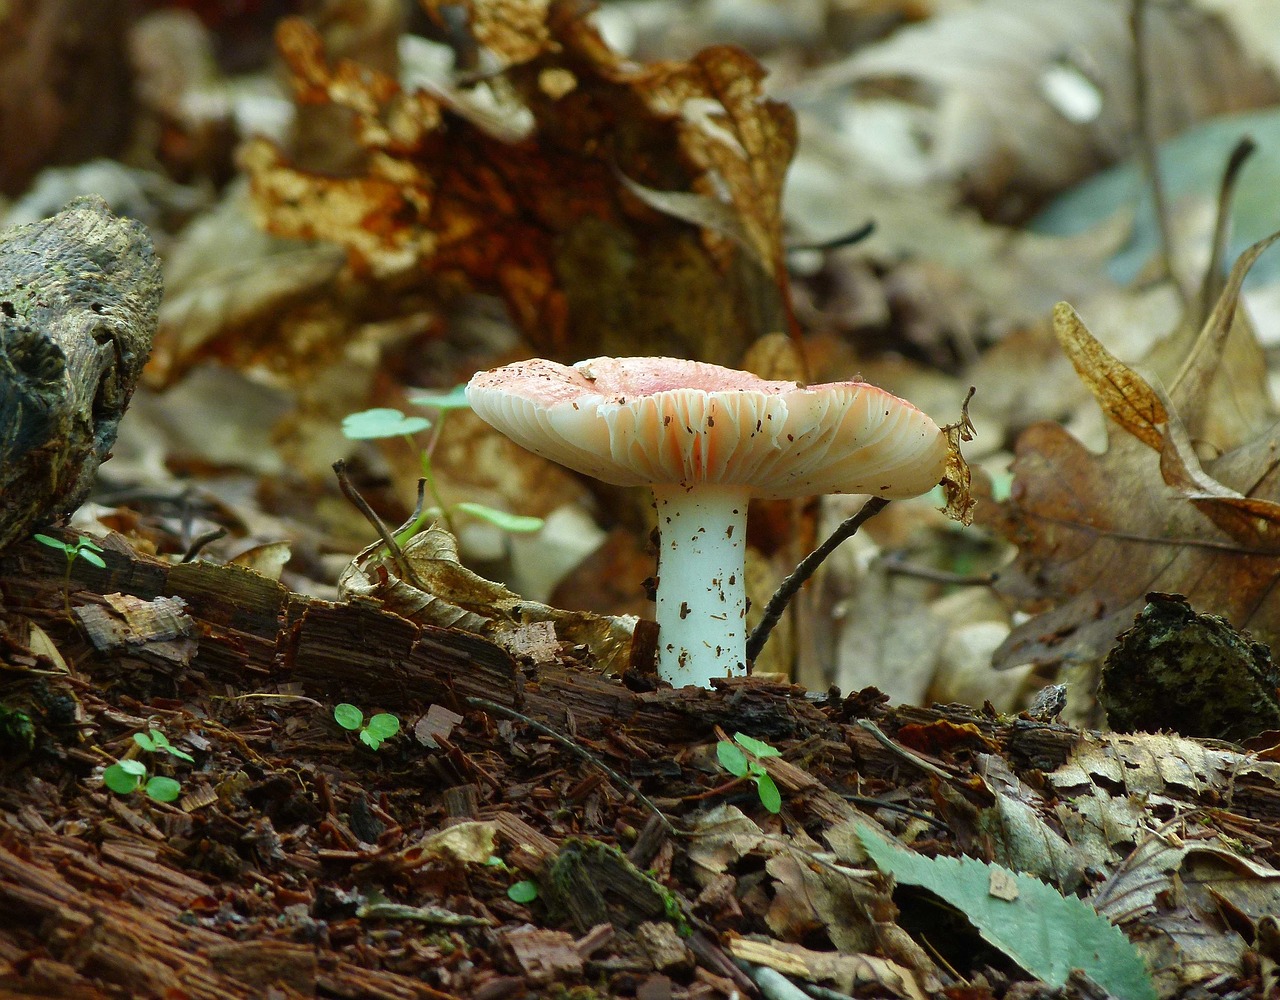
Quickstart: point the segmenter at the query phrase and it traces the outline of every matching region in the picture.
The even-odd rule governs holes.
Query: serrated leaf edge
[[[972,858],[939,857],[929,858],[886,841],[867,826],[858,824],[858,834],[873,863],[897,881],[920,886],[961,908],[983,939],[1015,961],[1030,974],[1057,988],[1063,986],[1069,969],[1081,969],[1100,986],[1121,1000],[1155,1000],[1157,994],[1140,954],[1122,931],[1088,904],[1074,896],[1065,896],[1039,879]],[[1067,971],[1050,968],[1045,959],[1058,958],[1026,941],[1027,923],[1019,921],[1016,934],[1000,934],[1000,927],[991,927],[971,910],[964,909],[965,899],[959,888],[971,884],[984,887],[978,891],[985,893],[993,869],[1007,872],[1019,889],[1019,897],[1006,905],[1027,907],[1033,901],[1048,922],[1065,922],[1093,933],[1075,939],[1076,953],[1065,956],[1069,964]],[[903,870],[909,867],[919,868],[919,873]]]

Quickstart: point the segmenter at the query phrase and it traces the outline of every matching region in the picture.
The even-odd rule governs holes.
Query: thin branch
[[[1152,111],[1147,68],[1147,0],[1132,0],[1130,15],[1130,27],[1133,40],[1133,79],[1135,106],[1138,128],[1138,152],[1152,195],[1163,267],[1184,306],[1190,305],[1190,296],[1182,284],[1174,268],[1173,243],[1170,229],[1168,207],[1157,155],[1157,141]]]
[[[1217,200],[1215,226],[1211,246],[1211,257],[1201,284],[1195,326],[1199,326],[1206,322],[1225,284],[1223,272],[1231,226],[1231,208],[1241,169],[1258,147],[1252,137],[1247,135],[1242,137],[1232,150],[1224,171]]]
[[[861,226],[853,230],[822,241],[787,245],[786,249],[788,253],[800,251],[813,251],[828,252],[858,243],[872,235],[876,228],[875,220],[869,220]]]
[[[893,741],[875,722],[865,719],[860,719],[855,721],[859,727],[869,732],[879,743],[892,753],[918,768],[945,781],[952,782],[958,780],[956,775],[943,769],[924,759],[905,747]]]
[[[345,460],[337,460],[332,466],[343,494],[365,517],[374,528],[387,548],[401,578],[408,581],[420,590],[426,589],[414,572],[403,552],[382,520],[353,486],[347,473]],[[420,481],[419,488],[419,509],[422,502],[423,486]]]
[[[887,498],[873,496],[869,498],[858,512],[846,520],[820,545],[800,562],[797,567],[782,583],[766,605],[762,619],[751,632],[746,642],[746,656],[749,661],[757,658],[772,631],[781,619],[790,601],[826,558],[843,542],[854,535],[863,524],[890,503]]]
[[[193,561],[201,550],[207,545],[224,537],[229,533],[223,526],[206,532],[193,540],[188,547],[181,560],[184,564]]]
[[[998,575],[993,572],[977,574],[963,574],[908,562],[900,553],[890,553],[879,558],[878,562],[886,573],[904,576],[948,585],[963,586],[991,586],[996,580]]]

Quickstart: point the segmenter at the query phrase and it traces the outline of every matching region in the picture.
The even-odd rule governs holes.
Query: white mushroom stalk
[[[873,386],[852,382],[806,387],[701,363],[665,358],[598,358],[570,367],[539,359],[476,374],[466,389],[475,413],[520,445],[566,467],[616,485],[648,485],[654,490],[661,539],[658,572],[659,676],[675,685],[710,686],[712,679],[745,674],[745,532],[750,497],[786,498],[838,492],[898,498],[925,493],[942,478],[946,457],[946,438],[932,420],[909,404]]]
[[[709,688],[714,678],[746,675],[746,602],[745,572],[746,528],[749,491],[743,487],[713,486],[690,487],[666,484],[654,487],[660,540],[655,615],[659,626],[659,674],[675,686],[695,685]]]

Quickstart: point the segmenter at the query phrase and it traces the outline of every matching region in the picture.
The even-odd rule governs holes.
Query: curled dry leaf
[[[1197,611],[1219,615],[1271,645],[1280,640],[1280,598],[1273,584],[1280,564],[1280,429],[1271,423],[1270,401],[1255,400],[1234,426],[1268,425],[1266,430],[1203,463],[1184,425],[1207,427],[1218,396],[1203,387],[1246,383],[1252,374],[1239,363],[1251,352],[1212,350],[1235,332],[1235,302],[1244,273],[1263,247],[1260,243],[1237,262],[1223,297],[1188,354],[1168,396],[1103,348],[1067,304],[1055,312],[1055,332],[1082,378],[1121,435],[1114,435],[1105,454],[1093,454],[1057,424],[1034,424],[1017,441],[1012,495],[995,517],[998,529],[1020,548],[1016,561],[1001,577],[997,588],[1024,610],[1042,612],[1015,628],[995,655],[996,665],[1100,660],[1153,592],[1183,594]]]
[[[689,356],[733,364],[756,335],[788,328],[787,285],[781,242],[780,187],[796,141],[791,109],[761,97],[763,70],[748,54],[728,46],[707,49],[687,61],[634,66],[611,51],[574,4],[523,1],[466,4],[473,39],[506,67],[498,76],[406,92],[392,77],[345,60],[328,63],[319,34],[302,20],[283,21],[277,36],[300,100],[349,108],[367,154],[361,174],[339,177],[307,173],[267,140],[252,142],[243,155],[262,220],[277,235],[336,241],[347,249],[353,266],[375,276],[408,275],[500,295],[520,328],[543,356],[570,359],[604,354]],[[713,201],[717,210],[690,212],[689,198]],[[678,213],[662,196],[682,196]]]
[[[564,611],[521,598],[506,587],[477,575],[459,563],[456,539],[444,529],[434,526],[413,537],[402,549],[413,580],[397,577],[393,562],[378,555],[386,550],[380,542],[361,551],[339,578],[343,597],[357,596],[376,599],[388,610],[415,621],[447,628],[456,628],[486,636],[518,656],[528,650],[528,626],[532,623],[552,623],[558,639],[571,645],[586,645],[601,670],[620,673],[630,669],[651,667],[656,650],[656,630],[651,623],[632,616],[611,617],[584,612]]]

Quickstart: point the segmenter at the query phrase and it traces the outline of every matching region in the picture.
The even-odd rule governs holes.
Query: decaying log
[[[594,739],[628,726],[660,734],[663,741],[698,740],[712,734],[716,725],[749,730],[765,739],[803,734],[827,725],[824,714],[789,685],[742,684],[729,694],[690,689],[634,692],[614,678],[556,662],[518,664],[506,651],[479,635],[409,621],[366,600],[339,605],[303,597],[242,567],[195,562],[175,566],[133,552],[122,539],[104,539],[104,570],[77,559],[71,570],[72,602],[83,603],[86,592],[101,595],[121,593],[149,601],[161,596],[182,598],[195,624],[199,650],[191,664],[174,673],[174,683],[231,684],[239,687],[295,681],[307,695],[329,702],[346,700],[402,712],[436,703],[463,712],[468,696],[488,699],[519,710],[544,723]],[[34,543],[12,545],[0,558],[0,602],[11,610],[49,609],[55,619],[62,615],[65,560],[61,553]],[[104,662],[129,655],[102,649]]]
[[[1030,719],[997,717],[963,706],[874,710],[874,702],[855,698],[824,706],[797,687],[744,678],[711,692],[693,688],[633,691],[615,678],[560,662],[517,663],[506,651],[479,635],[412,622],[364,600],[341,606],[305,597],[238,566],[191,563],[174,566],[134,552],[121,538],[103,539],[105,570],[78,559],[71,569],[71,600],[75,605],[117,592],[145,600],[180,597],[193,621],[198,653],[182,667],[162,657],[135,656],[130,664],[172,679],[173,687],[230,685],[240,690],[291,683],[326,705],[345,700],[407,715],[436,703],[465,714],[471,696],[494,701],[585,741],[606,741],[628,733],[669,747],[715,739],[717,729],[748,732],[764,740],[806,740],[822,746],[829,775],[848,788],[867,778],[892,781],[919,772],[906,756],[855,722],[869,713],[880,714],[883,731],[927,761],[920,748],[939,738],[978,754],[999,752],[1016,772],[1050,773],[1066,763],[1079,748],[1105,737]],[[64,557],[59,552],[28,541],[0,554],[0,607],[36,618],[52,635],[73,641],[63,610]],[[1228,798],[1213,783],[1162,788],[1169,799],[1231,809],[1267,828],[1280,829],[1280,788],[1273,765],[1241,758],[1232,774]],[[784,762],[767,762],[779,787],[805,790],[815,811],[837,819],[839,796],[820,796],[812,776]],[[128,651],[110,648],[76,655],[84,670],[108,669],[131,656]],[[122,605],[99,598],[105,608]]]
[[[71,511],[82,502],[115,441],[118,425],[145,364],[157,325],[162,279],[149,236],[140,224],[114,217],[99,197],[78,198],[55,217],[0,234],[0,550],[34,527]]]

